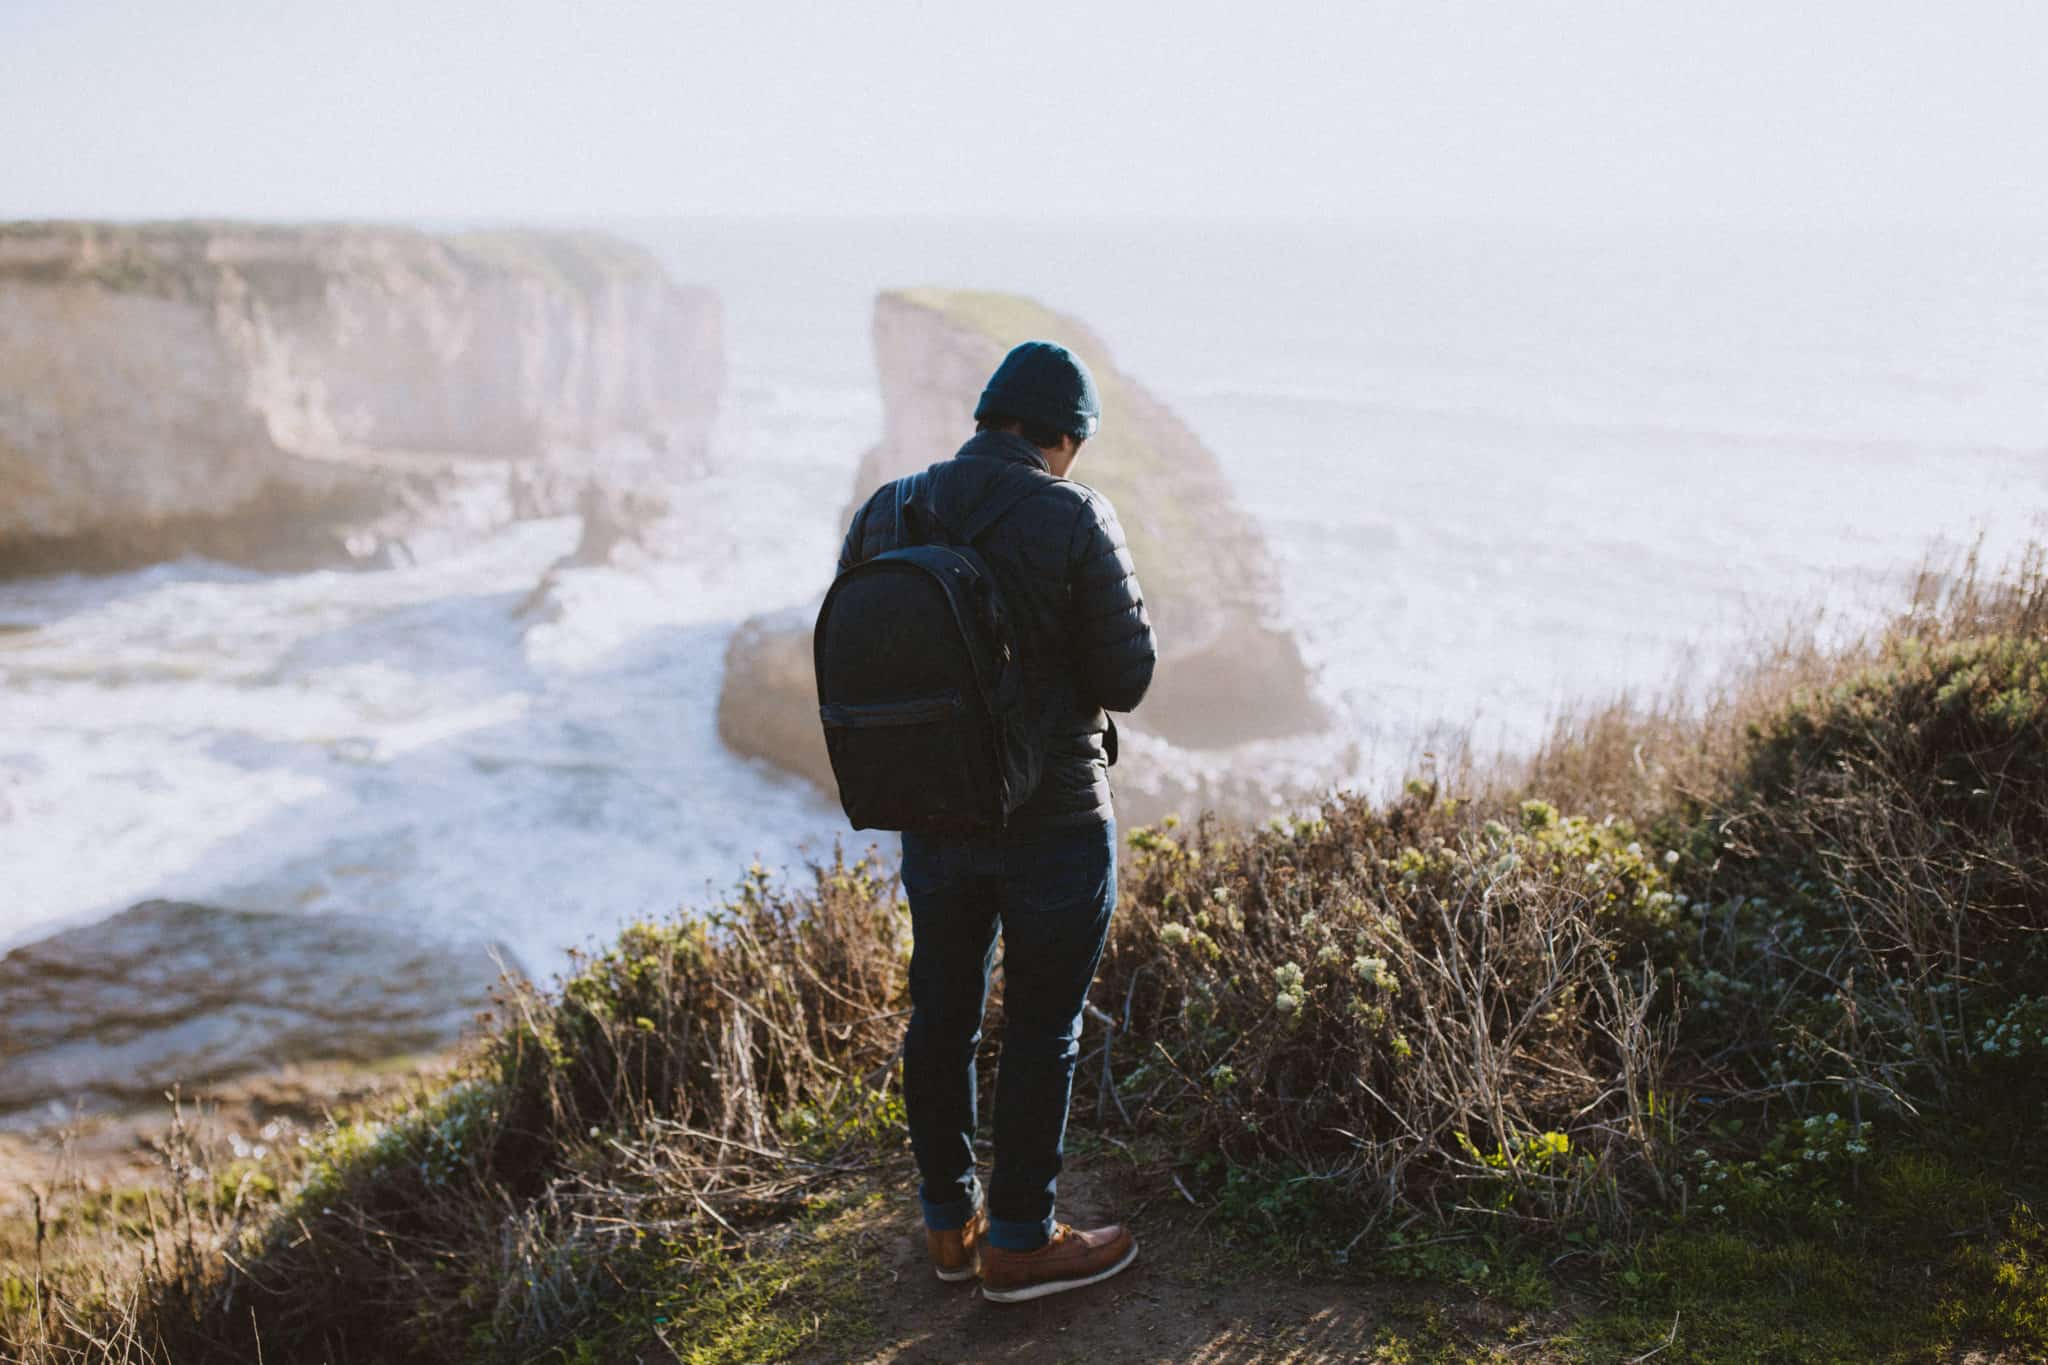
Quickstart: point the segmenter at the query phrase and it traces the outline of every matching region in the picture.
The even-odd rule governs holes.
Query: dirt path
[[[1369,1289],[1237,1281],[1224,1284],[1189,1276],[1173,1266],[1168,1246],[1143,1247],[1139,1261],[1115,1280],[1067,1295],[1015,1305],[992,1305],[971,1286],[945,1286],[923,1268],[907,1237],[900,1240],[901,1290],[877,1316],[888,1325],[889,1346],[860,1358],[874,1362],[999,1361],[1192,1362],[1372,1359],[1382,1341],[1399,1334],[1385,1303]]]
[[[1490,1345],[1546,1337],[1546,1323],[1487,1304],[1469,1294],[1397,1282],[1332,1283],[1295,1280],[1220,1247],[1168,1185],[1164,1200],[1132,1178],[1083,1162],[1062,1177],[1061,1218],[1084,1225],[1112,1220],[1123,1209],[1140,1241],[1139,1260],[1124,1273],[1097,1286],[1022,1304],[991,1304],[974,1285],[941,1283],[931,1272],[923,1250],[921,1225],[909,1198],[887,1205],[864,1236],[877,1263],[866,1314],[879,1345],[849,1353],[846,1344],[803,1354],[806,1361],[927,1362],[1208,1362],[1432,1359],[1448,1348],[1453,1359],[1486,1359]],[[1516,1354],[1518,1361],[1543,1360],[1539,1348]]]

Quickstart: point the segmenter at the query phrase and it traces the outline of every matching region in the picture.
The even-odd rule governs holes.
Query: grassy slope
[[[893,1071],[908,936],[897,888],[877,868],[832,865],[798,888],[753,875],[707,921],[635,926],[552,995],[518,994],[461,1082],[350,1122],[259,1174],[179,1155],[180,1198],[77,1207],[37,1276],[20,1226],[1,1236],[0,1341],[28,1359],[240,1360],[368,1360],[841,1359],[906,1347],[1005,1358],[1156,1357],[1585,1360],[1657,1360],[2037,1358],[2048,1348],[2047,1166],[2031,1138],[2048,1112],[2048,956],[2036,947],[2048,913],[2048,669],[2041,648],[2048,587],[2032,567],[2004,586],[1967,579],[1843,658],[1793,651],[1687,716],[1610,711],[1566,732],[1516,779],[1413,787],[1391,806],[1335,800],[1317,818],[1262,831],[1134,830],[1120,914],[1099,980],[1075,1099],[1073,1209],[1132,1214],[1149,1249],[1141,1269],[1098,1291],[1015,1317],[928,1282],[919,1263]]]

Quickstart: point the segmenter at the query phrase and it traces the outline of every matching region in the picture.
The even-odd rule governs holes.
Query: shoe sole
[[[1006,1303],[1027,1301],[1096,1284],[1121,1272],[1133,1263],[1138,1253],[1138,1246],[1135,1239],[1128,1252],[1116,1264],[1087,1277],[1055,1280],[1011,1289],[991,1289],[984,1286],[982,1295],[992,1302]]]

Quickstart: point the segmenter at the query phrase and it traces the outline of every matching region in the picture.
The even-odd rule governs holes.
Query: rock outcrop
[[[372,557],[393,542],[438,526],[487,527],[515,517],[573,511],[583,487],[617,467],[674,479],[698,468],[724,379],[720,311],[715,295],[675,285],[644,250],[591,233],[507,232],[438,236],[394,227],[31,223],[0,227],[0,570],[114,566],[191,551],[268,564]]]
[[[1033,337],[1059,340],[1082,354],[1098,381],[1104,412],[1101,432],[1086,446],[1073,475],[1108,494],[1126,528],[1161,642],[1163,658],[1151,693],[1128,723],[1116,780],[1121,818],[1144,821],[1210,808],[1241,817],[1262,814],[1284,793],[1310,789],[1349,772],[1355,759],[1330,738],[1331,715],[1281,618],[1278,577],[1260,531],[1239,507],[1217,459],[1166,406],[1115,367],[1100,339],[1082,324],[1018,296],[974,291],[914,290],[886,293],[877,300],[873,331],[885,410],[883,439],[861,459],[846,517],[880,484],[950,456],[969,432],[976,395],[1009,346]],[[809,651],[809,614],[791,613],[748,622],[730,643],[719,721],[727,744],[833,787],[818,725]]]
[[[443,1045],[455,1037],[485,1003],[499,975],[486,945],[439,944],[403,927],[359,916],[267,915],[155,900],[111,918],[17,948],[0,960],[0,1116],[53,1099],[97,1105],[157,1100],[170,1085],[204,1083],[290,1063],[324,1060],[368,1062]]]

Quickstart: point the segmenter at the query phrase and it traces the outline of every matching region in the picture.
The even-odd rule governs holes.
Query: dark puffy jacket
[[[940,521],[953,527],[964,526],[981,500],[1022,479],[1040,486],[1009,509],[975,545],[995,576],[1014,623],[1025,675],[1046,727],[1046,761],[1040,788],[1012,817],[1013,827],[1028,829],[1110,818],[1106,709],[1126,712],[1136,707],[1148,688],[1157,658],[1155,640],[1132,560],[1115,513],[1107,499],[1079,482],[1047,479],[1044,455],[1023,436],[985,431],[971,438],[953,458],[929,469],[929,499]],[[852,518],[838,564],[840,570],[900,546],[896,545],[896,484],[879,489]],[[905,538],[921,539],[914,525]]]

